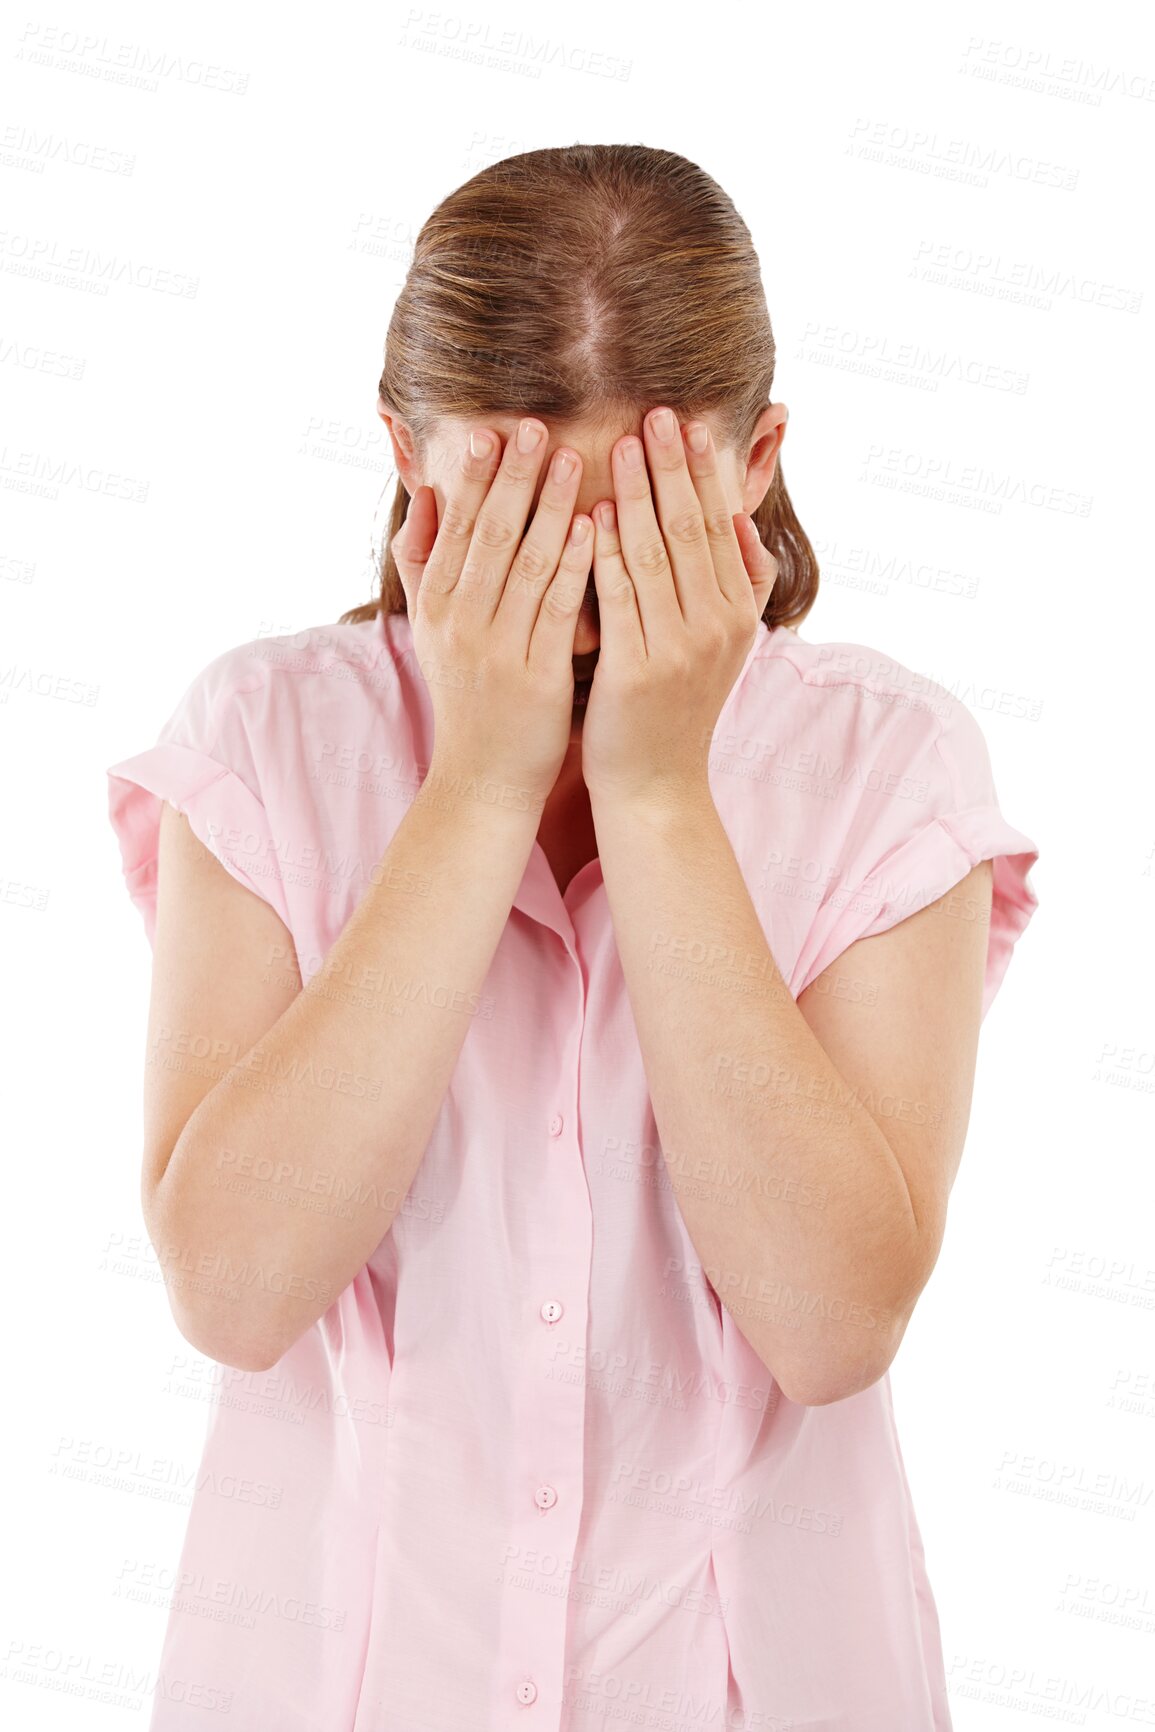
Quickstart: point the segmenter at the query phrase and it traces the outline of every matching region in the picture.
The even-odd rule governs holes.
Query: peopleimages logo
[[[1066,298],[1076,303],[1138,314],[1143,301],[1143,291],[1088,276],[1066,267],[1010,257],[948,242],[919,240],[909,274],[927,282],[1037,306],[1048,311],[1056,298]]]
[[[1131,73],[1114,66],[1056,54],[1049,50],[971,35],[963,52],[963,60],[958,70],[970,76],[1100,107],[1104,95],[1120,96],[1140,102],[1155,102],[1155,77],[1148,73]]]
[[[986,188],[992,175],[1060,190],[1075,190],[1080,175],[1077,169],[1035,157],[1028,152],[1015,151],[962,138],[942,137],[934,130],[860,117],[854,123],[845,153],[860,158]]]
[[[46,25],[28,21],[14,58],[156,93],[163,78],[228,94],[240,95],[246,92],[249,75],[197,59],[97,34],[88,34],[53,24]]]

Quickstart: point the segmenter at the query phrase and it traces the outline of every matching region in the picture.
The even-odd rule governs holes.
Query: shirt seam
[[[814,689],[851,689],[877,695],[907,696],[902,687],[885,679],[858,679],[851,677],[810,677],[812,671],[798,666],[790,656],[780,656],[769,641],[756,660],[782,659],[790,666],[800,682]],[[933,717],[941,731],[946,724],[928,698],[920,707]],[[957,702],[945,688],[939,687],[948,702]],[[806,644],[801,638],[797,642],[804,647],[816,647]],[[928,678],[917,674],[916,670],[909,670],[918,678]],[[927,679],[928,685],[935,683]]]
[[[899,687],[884,681],[872,682],[854,679],[810,680],[806,670],[801,668],[790,658],[771,657],[767,650],[757,659],[785,659],[800,683],[811,689],[846,689],[877,694],[904,695]],[[922,710],[932,718],[936,730],[929,744],[945,771],[950,791],[951,812],[962,811],[958,781],[952,764],[942,749],[943,738],[947,731],[947,721],[953,719],[954,712],[949,710],[946,718],[940,715],[927,703]],[[944,694],[956,706],[960,700],[950,698],[950,693]],[[876,762],[882,757],[880,751],[876,756]]]
[[[240,696],[267,689],[268,677],[257,670],[249,676],[251,683],[245,684],[239,681],[221,692],[210,709],[206,731],[206,742],[202,749],[205,755],[221,765],[229,774],[237,774],[216,752],[221,740],[228,705]]]

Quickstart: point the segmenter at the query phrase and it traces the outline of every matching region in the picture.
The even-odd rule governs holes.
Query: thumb
[[[763,543],[753,519],[749,514],[743,512],[734,514],[734,525],[748,575],[754,583],[767,585],[767,596],[778,574],[779,563],[775,556]]]
[[[389,548],[408,596],[412,584],[414,596],[435,543],[438,527],[437,520],[436,497],[432,488],[422,485],[412,496],[404,522],[390,541]]]

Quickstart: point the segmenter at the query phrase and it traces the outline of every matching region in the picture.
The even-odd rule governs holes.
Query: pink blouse
[[[585,864],[562,895],[536,840],[431,1137],[407,1198],[367,1264],[271,1371],[251,1374],[208,1363],[218,1379],[165,1638],[151,1732],[200,1732],[220,1712],[233,1732],[603,1732],[625,1725],[685,1732],[947,1732],[951,1727],[938,1620],[895,1426],[888,1375],[852,1398],[812,1408],[788,1400],[705,1279],[666,1174],[598,860]],[[984,736],[968,709],[943,689],[861,644],[812,642],[762,625],[714,730],[710,788],[776,962],[795,997],[848,948],[945,894],[985,857],[995,862],[983,1013],[1037,904],[1027,876],[1038,850],[1000,814]],[[192,681],[153,747],[109,767],[110,810],[129,890],[152,942],[160,801],[170,801],[227,869],[280,915],[308,980],[354,911],[430,763],[434,716],[404,614],[244,643],[215,658]],[[289,1162],[264,1176],[308,1207],[304,1175]]]

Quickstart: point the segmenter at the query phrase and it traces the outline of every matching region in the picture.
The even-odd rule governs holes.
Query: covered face
[[[610,421],[553,422],[541,416],[547,431],[547,440],[526,518],[528,524],[539,501],[554,453],[563,446],[581,458],[582,469],[574,513],[590,515],[601,500],[614,501],[613,454],[616,443],[630,433],[644,439],[642,410]],[[434,490],[439,521],[460,462],[461,447],[473,427],[486,427],[500,435],[504,445],[516,434],[520,414],[483,414],[468,419],[443,416],[417,456],[407,428],[379,405],[379,412],[389,428],[400,475],[411,493],[424,484]],[[715,444],[723,482],[732,512],[756,510],[769,485],[786,418],[785,405],[769,405],[755,429],[750,462],[743,462],[731,446]],[[599,652],[600,624],[596,590],[591,572],[574,637],[575,727],[579,725]],[[720,433],[714,417],[702,414],[717,442]]]

